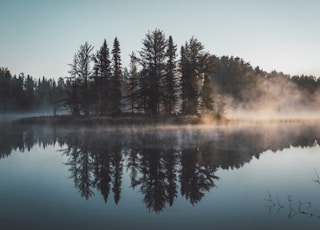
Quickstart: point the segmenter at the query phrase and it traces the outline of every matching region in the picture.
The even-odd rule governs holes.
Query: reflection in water
[[[315,170],[316,178],[312,180],[314,181],[314,182],[320,185],[320,177],[318,172],[316,168]]]
[[[132,188],[140,191],[143,196],[143,200],[147,208],[153,212],[161,212],[168,206],[172,206],[179,195],[183,197],[193,205],[197,204],[211,189],[215,187],[215,182],[219,179],[215,174],[218,168],[228,169],[239,168],[254,157],[258,158],[261,153],[267,150],[279,150],[292,146],[314,146],[320,138],[320,131],[312,126],[305,125],[301,126],[291,124],[291,126],[278,126],[247,128],[226,128],[182,129],[141,129],[140,131],[132,129],[122,129],[114,131],[106,130],[69,130],[61,128],[33,128],[4,126],[0,135],[3,144],[0,145],[0,158],[8,157],[12,150],[29,151],[36,143],[45,148],[49,145],[58,145],[61,150],[68,158],[66,163],[75,186],[83,198],[88,199],[93,196],[95,191],[100,192],[106,204],[110,200],[109,196],[113,196],[114,203],[118,204],[121,199],[121,189],[124,170],[128,172]],[[269,203],[278,206],[270,194]]]

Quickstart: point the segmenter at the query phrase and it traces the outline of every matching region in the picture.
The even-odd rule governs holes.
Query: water
[[[320,136],[320,126],[304,124],[277,125],[249,127],[224,127],[119,129],[115,130],[95,129],[6,126],[1,127],[0,140],[0,217],[1,229],[191,229],[318,229],[320,225],[320,148],[318,144]]]

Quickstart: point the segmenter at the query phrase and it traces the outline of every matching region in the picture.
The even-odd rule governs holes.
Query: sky
[[[206,51],[218,56],[239,56],[254,67],[258,66],[264,70],[269,71],[275,70],[292,75],[298,75],[305,74],[320,77],[320,0],[164,0],[15,0],[0,0],[0,67],[8,67],[12,74],[26,73],[36,78],[44,77],[51,78],[66,77],[74,56],[80,46],[87,41],[94,46],[96,50],[100,48],[105,38],[110,49],[116,36],[120,43],[123,67],[129,64],[129,54],[133,51],[139,51],[142,47],[142,41],[147,33],[156,29],[162,30],[167,37],[171,35],[178,48],[193,36],[199,40],[205,47]]]

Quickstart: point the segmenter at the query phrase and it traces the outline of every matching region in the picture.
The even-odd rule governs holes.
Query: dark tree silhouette
[[[112,157],[113,175],[113,186],[112,190],[114,194],[114,201],[117,205],[120,199],[121,190],[122,178],[123,163],[121,149],[121,143],[118,143]]]
[[[94,99],[94,103],[96,106],[95,110],[97,114],[103,115],[101,116],[106,115],[109,110],[110,112],[110,101],[109,96],[111,88],[110,86],[111,76],[111,63],[109,55],[109,50],[107,44],[106,39],[105,39],[100,49],[94,57],[94,81],[93,85]]]
[[[199,113],[199,84],[203,79],[203,77],[207,75],[211,75],[213,71],[212,59],[209,54],[204,52],[204,46],[196,39],[193,36],[181,49],[181,54],[180,65],[182,76],[182,114],[190,114],[194,115]]]
[[[154,31],[148,33],[143,41],[143,49],[139,52],[140,56],[140,63],[142,67],[141,77],[144,79],[141,85],[142,93],[145,98],[146,102],[145,106],[145,113],[156,115],[160,114],[161,96],[162,93],[161,82],[163,80],[165,68],[165,63],[167,43],[165,36],[162,31],[157,29]]]
[[[127,88],[127,100],[129,101],[130,109],[131,107],[131,112],[132,114],[136,112],[138,110],[139,106],[139,88],[137,62],[137,57],[136,57],[134,52],[132,52],[132,53],[130,56],[130,65],[128,81]]]
[[[165,76],[163,82],[164,86],[163,93],[163,101],[165,113],[170,115],[176,111],[176,105],[178,101],[179,85],[179,80],[177,75],[176,62],[176,56],[177,46],[173,43],[173,39],[170,35],[168,41],[168,46],[166,51],[166,55],[167,59],[165,69]]]
[[[215,182],[219,179],[215,174],[217,168],[227,169],[238,168],[249,162],[254,158],[259,158],[260,154],[267,150],[276,151],[286,148],[295,147],[312,147],[315,143],[319,142],[320,130],[313,125],[303,125],[299,124],[292,126],[272,127],[257,129],[246,128],[217,130],[213,138],[212,133],[204,130],[191,132],[184,130],[148,131],[109,131],[80,131],[76,129],[30,127],[13,125],[1,125],[0,139],[3,140],[0,146],[0,159],[8,156],[13,150],[28,151],[35,145],[45,148],[49,145],[59,145],[68,158],[66,165],[69,169],[76,188],[81,196],[88,199],[94,195],[95,189],[102,194],[103,198],[106,204],[112,190],[115,204],[120,202],[122,186],[123,166],[126,162],[128,181],[131,181],[131,187],[140,191],[146,206],[152,212],[160,212],[169,206],[173,206],[180,189],[180,195],[193,205],[197,204],[207,193],[215,187]]]
[[[78,48],[80,49],[75,53],[73,64],[71,64],[71,68],[70,72],[71,76],[71,83],[68,101],[69,106],[71,106],[71,110],[75,115],[79,115],[81,110],[84,115],[90,115],[90,104],[91,100],[90,95],[90,83],[89,83],[92,72],[91,63],[93,56],[92,54],[93,46],[86,42]]]
[[[97,138],[98,142],[98,145],[95,145],[95,149],[93,153],[94,155],[94,175],[95,177],[94,184],[101,193],[105,202],[106,203],[107,203],[110,192],[110,187],[112,171],[111,162],[111,158],[109,152],[108,145],[104,145],[103,139],[99,138]]]
[[[113,72],[111,81],[110,96],[111,106],[110,110],[112,115],[117,115],[121,113],[122,88],[122,76],[121,63],[120,50],[120,46],[119,42],[117,38],[115,38],[114,41],[112,52],[112,70]]]
[[[69,160],[66,164],[70,167],[69,171],[71,172],[75,187],[78,189],[82,197],[88,199],[94,195],[92,188],[93,186],[92,169],[93,167],[91,154],[89,150],[90,145],[86,145],[89,143],[85,143],[78,137],[70,137],[69,141],[73,141],[68,145],[68,147],[64,152],[68,157],[69,155]],[[89,141],[91,141],[88,134],[86,134],[82,137]]]

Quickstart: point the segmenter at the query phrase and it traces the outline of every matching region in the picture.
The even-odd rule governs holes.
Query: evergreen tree
[[[213,59],[209,54],[204,52],[204,48],[202,44],[196,39],[192,37],[188,42],[186,42],[185,46],[181,48],[181,54],[180,65],[182,76],[182,109],[182,113],[187,114],[198,114],[199,98],[199,82],[201,82],[206,74],[212,73],[213,69]]]
[[[80,46],[80,48],[77,54],[78,65],[76,66],[78,67],[77,71],[78,73],[81,86],[80,88],[81,90],[81,108],[85,115],[89,115],[90,111],[90,102],[89,79],[92,73],[90,64],[93,56],[92,55],[93,46],[88,44],[88,42],[85,42],[85,44]]]
[[[187,60],[185,52],[185,47],[183,46],[181,46],[180,53],[180,61],[179,66],[180,64],[181,82],[181,94],[182,106],[181,111],[182,113],[186,113],[187,112],[188,96],[188,87],[187,80],[189,79],[188,74],[189,74]]]
[[[134,52],[132,52],[132,54],[130,56],[130,64],[129,75],[127,87],[127,98],[129,102],[132,115],[137,110],[139,102],[138,101],[138,94],[139,90],[138,79],[137,58]]]
[[[111,109],[111,113],[112,115],[116,115],[121,113],[121,109],[122,89],[122,78],[121,63],[120,50],[120,46],[119,42],[117,38],[115,38],[114,41],[112,53],[112,67],[113,73],[111,83],[111,91],[110,89],[111,94],[110,99],[112,103]]]
[[[154,31],[148,33],[143,41],[143,47],[140,53],[140,62],[143,68],[142,73],[142,78],[145,78],[141,82],[143,83],[141,88],[142,92],[146,99],[145,104],[145,113],[150,113],[156,115],[160,113],[160,101],[162,92],[161,83],[164,76],[167,41],[166,42],[165,36],[162,31],[157,29]]]
[[[168,43],[167,51],[166,52],[167,62],[165,68],[164,88],[163,101],[166,114],[171,114],[173,113],[175,109],[175,105],[177,104],[178,98],[179,84],[177,76],[176,67],[176,55],[177,47],[173,42],[173,40],[171,36],[169,36]]]
[[[110,112],[110,100],[109,95],[110,91],[111,71],[111,64],[108,46],[107,45],[106,39],[105,39],[100,49],[97,53],[94,58],[94,82],[93,86],[94,90],[94,96],[96,107],[97,113],[101,115],[106,115],[109,110]]]

